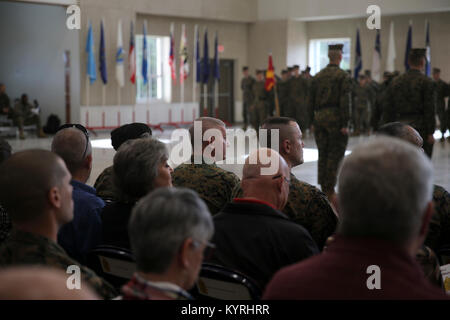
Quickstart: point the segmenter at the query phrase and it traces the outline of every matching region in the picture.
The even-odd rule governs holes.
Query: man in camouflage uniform
[[[380,88],[376,98],[375,106],[372,108],[371,121],[371,126],[374,131],[378,130],[379,126],[385,123],[385,111],[387,100],[387,94],[388,88],[394,76],[393,73],[388,72],[384,72],[383,77],[383,82],[380,86]]]
[[[296,119],[300,125],[300,129],[304,132],[309,128],[309,120],[307,108],[308,81],[303,77],[299,73],[299,66],[295,65],[293,69],[294,75],[289,81],[289,106],[287,116]]]
[[[261,124],[267,117],[268,94],[265,89],[265,85],[264,72],[261,70],[257,70],[256,75],[257,78],[253,85],[253,95],[254,99],[253,103],[250,108],[251,119],[250,120],[252,125],[256,131],[259,138],[259,134],[258,130]]]
[[[335,232],[338,220],[326,196],[317,188],[307,183],[297,179],[291,171],[290,180],[290,187],[288,201],[286,205],[282,211],[295,222],[301,225],[308,230],[320,250],[322,250],[327,238]],[[261,129],[268,129],[267,143],[269,147],[277,148],[271,145],[271,130],[279,130],[279,150],[277,150],[285,160],[291,170],[295,167],[303,163],[303,148],[302,133],[295,119],[284,117],[274,117],[266,120]]]
[[[0,248],[0,266],[37,265],[43,265],[60,269],[66,272],[69,266],[74,265],[80,268],[81,280],[96,290],[98,294],[104,298],[112,298],[117,295],[114,288],[89,269],[79,264],[68,256],[64,250],[56,243],[58,230],[62,225],[71,221],[73,217],[72,187],[70,184],[71,176],[63,160],[50,151],[40,150],[28,150],[14,154],[0,166],[0,201],[10,215],[14,226],[10,236]]]
[[[447,116],[445,98],[449,96],[449,92],[450,90],[449,85],[440,78],[440,68],[433,68],[433,78],[435,86],[435,110],[438,116],[440,123],[440,129],[442,133],[441,142],[445,141],[444,135],[447,129],[448,125],[447,120]]]
[[[26,125],[36,125],[37,129],[37,134],[39,138],[43,138],[47,136],[43,132],[41,125],[40,114],[34,112],[35,108],[28,102],[28,97],[26,94],[22,94],[21,98],[19,102],[15,104],[13,112],[13,119],[14,123],[19,129],[19,135],[20,139],[25,139],[24,131],[23,126]]]
[[[249,75],[249,71],[247,66],[246,66],[242,68],[243,76],[243,77],[241,81],[241,87],[243,94],[243,111],[244,131],[248,129],[247,128],[249,124],[249,109],[252,104],[254,100],[253,91],[253,86],[255,82],[255,79],[251,76]]]
[[[288,108],[289,100],[289,80],[288,71],[286,70],[282,70],[281,76],[282,75],[281,81],[277,83],[278,94],[280,110],[280,115],[284,117],[286,113]]]
[[[342,44],[329,45],[329,55],[330,63],[313,78],[308,106],[309,108],[310,122],[313,126],[315,138],[319,153],[318,168],[318,181],[321,186],[322,190],[331,200],[335,195],[334,188],[336,184],[337,175],[337,171],[339,163],[344,156],[348,141],[348,128],[350,104],[351,79],[347,72],[338,67],[342,59]]]
[[[239,178],[233,173],[222,169],[217,166],[215,162],[225,159],[226,139],[226,130],[225,125],[221,120],[208,117],[202,117],[195,120],[189,131],[192,145],[194,150],[190,162],[182,164],[176,168],[172,174],[172,182],[174,186],[190,188],[198,193],[208,206],[210,212],[214,215],[220,211],[232,198],[232,193],[234,189],[239,182]],[[222,135],[222,140],[218,142],[213,140],[212,138],[207,141],[203,141],[203,134],[210,129],[215,129],[220,131]],[[195,150],[196,140],[198,144],[202,146],[200,150]],[[223,147],[220,151],[214,148],[218,143]],[[206,147],[211,152],[210,156],[204,154]],[[195,123],[201,123],[201,129],[195,130],[198,128]]]
[[[433,134],[435,130],[435,118],[433,98],[434,92],[434,86],[432,80],[427,77],[421,72],[425,66],[425,49],[411,49],[409,57],[409,64],[410,68],[406,73],[395,78],[389,87],[387,100],[386,111],[387,122],[399,121],[410,125],[419,132],[423,140],[425,153],[431,158],[434,141]]]
[[[354,90],[355,98],[354,96],[355,110],[355,135],[358,135],[362,133],[368,133],[369,129],[369,108],[371,96],[371,90],[367,81],[367,79],[364,75],[360,75],[358,84]]]

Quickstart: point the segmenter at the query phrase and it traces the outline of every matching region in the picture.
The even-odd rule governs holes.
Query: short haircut
[[[129,123],[131,124],[126,124],[118,128],[114,129],[111,133],[111,142],[114,149],[118,150],[121,145],[126,141],[133,139],[141,138],[145,136],[149,137],[152,135],[152,131],[150,127],[146,124],[142,123]]]
[[[242,71],[247,71],[250,69],[246,66],[245,65],[242,69]]]
[[[279,129],[279,145],[281,145],[281,142],[287,139],[291,139],[290,130],[283,130],[289,127],[285,127],[290,125],[291,122],[297,123],[295,119],[288,117],[272,117],[265,120],[261,127],[263,129],[267,129],[267,138],[266,145],[262,145],[261,147],[272,148],[271,139],[272,141],[271,130],[274,129]],[[275,150],[279,152],[282,150]]]
[[[408,135],[408,131],[407,129],[408,125],[405,124],[400,122],[392,122],[383,125],[377,130],[377,134],[380,135],[395,137],[402,139],[406,139]]]
[[[413,51],[409,54],[408,61],[408,63],[413,66],[420,66],[425,58],[425,57],[423,54],[417,53]]]
[[[45,150],[25,150],[27,151],[17,152],[0,165],[0,202],[10,215],[13,222],[31,221],[44,212],[48,204],[48,194],[51,188],[61,186],[62,180],[67,173],[61,158],[52,152]]]
[[[197,137],[200,138],[202,143],[203,143],[203,136],[205,132],[209,129],[215,128],[219,129],[220,128],[224,128],[225,130],[226,126],[225,123],[221,120],[216,118],[210,117],[202,117],[195,119],[194,123],[195,122],[200,121],[202,125],[202,137]],[[189,129],[190,138],[192,146],[194,146],[194,138],[195,140],[194,131],[195,128],[193,123]]]
[[[52,141],[51,150],[62,158],[66,164],[69,171],[73,174],[79,170],[83,165],[86,157],[92,154],[92,149],[90,141],[82,131],[76,128],[71,127],[63,129],[57,132]],[[84,159],[83,156],[84,150],[86,150],[86,153]],[[86,149],[86,143],[88,144]]]
[[[378,137],[356,147],[351,154],[345,158],[339,172],[338,183],[338,197],[341,210],[341,219],[338,232],[346,236],[375,238],[399,244],[405,244],[418,235],[426,208],[432,197],[432,185],[433,171],[431,163],[420,149],[398,139],[387,137]]]
[[[6,160],[10,157],[12,153],[12,149],[10,144],[5,140],[1,138],[0,139],[0,163],[4,162]]]
[[[158,174],[159,165],[168,159],[168,153],[165,144],[154,138],[142,138],[127,141],[121,145],[114,157],[113,164],[113,176],[114,182],[122,197],[129,198],[136,200],[145,195],[152,190],[154,181]]]
[[[205,242],[212,238],[214,230],[212,218],[207,206],[195,191],[189,189],[172,187],[174,188],[159,188],[140,200],[133,209],[128,228],[131,247],[135,257],[138,271],[154,273],[164,273],[169,267],[181,246],[188,237],[198,241]]]

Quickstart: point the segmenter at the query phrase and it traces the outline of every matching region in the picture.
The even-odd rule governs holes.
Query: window
[[[351,44],[351,38],[333,38],[331,39],[314,39],[310,40],[309,47],[309,64],[311,67],[311,74],[314,75],[322,69],[329,63],[328,54],[328,45],[331,44],[341,43],[344,44],[343,49],[343,58],[341,62],[340,67],[345,70],[350,69],[350,62],[351,56],[350,52]]]
[[[142,103],[151,100],[163,100],[170,103],[171,97],[171,93],[170,70],[168,61],[170,46],[170,37],[147,36],[147,60],[148,66],[147,70],[148,74],[148,80],[147,84],[144,84],[144,80],[142,75],[143,35],[136,35],[135,43],[136,47],[136,78],[137,90],[136,101]]]

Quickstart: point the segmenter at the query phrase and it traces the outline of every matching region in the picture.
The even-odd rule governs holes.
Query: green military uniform
[[[354,119],[355,117],[355,129],[356,133],[365,132],[369,132],[369,121],[371,113],[370,106],[371,108],[371,102],[374,96],[373,90],[368,83],[364,86],[357,84],[354,88],[354,92],[355,114]]]
[[[408,124],[418,131],[422,138],[424,143],[423,147],[427,155],[431,158],[432,154],[433,144],[428,143],[428,136],[433,134],[435,130],[435,118],[433,97],[434,91],[434,86],[432,80],[416,69],[409,69],[406,73],[395,78],[389,87],[388,92],[388,100],[386,114],[387,118],[387,122],[399,121]],[[412,49],[412,55],[416,55],[425,56],[425,49]]]
[[[435,185],[433,193],[434,213],[431,219],[427,236],[425,240],[425,245],[429,246],[432,249],[437,252],[442,247],[450,245],[450,194],[443,187]]]
[[[13,120],[14,124],[18,127],[20,132],[21,138],[23,138],[23,125],[36,125],[37,129],[38,135],[42,135],[41,121],[39,114],[33,113],[32,110],[34,108],[31,104],[22,102],[24,101],[20,101],[15,104],[13,112]]]
[[[244,77],[241,81],[241,87],[243,94],[243,114],[244,126],[245,130],[248,127],[249,123],[249,111],[250,107],[254,101],[253,88],[253,86],[256,80],[253,77],[249,76],[248,77]]]
[[[446,131],[448,126],[446,108],[445,97],[449,96],[449,85],[440,79],[437,81],[433,81],[435,86],[435,93],[434,98],[435,106],[435,110],[438,116],[440,123],[440,129],[443,136]]]
[[[96,275],[93,271],[73,260],[67,255],[63,248],[56,243],[45,237],[27,232],[13,229],[9,238],[0,248],[0,266],[5,267],[19,265],[42,265],[57,268],[66,272],[69,265],[76,265],[80,268],[82,281],[88,284],[102,297],[106,299],[110,299],[117,296],[115,289],[101,278]]]
[[[317,188],[305,182],[298,180],[291,172],[290,179],[290,185],[289,194],[286,206],[281,211],[288,216],[291,220],[307,229],[313,239],[316,243],[319,249],[322,250],[328,237],[335,233],[338,222],[338,219],[333,210],[326,196]],[[233,191],[233,198],[239,198],[243,196],[243,192],[239,183]]]
[[[350,103],[351,79],[347,72],[341,69],[335,64],[329,64],[317,74],[313,79],[310,96],[310,101],[308,105],[310,109],[310,121],[314,126],[314,134],[319,153],[318,168],[318,181],[324,193],[333,193],[336,182],[338,166],[344,156],[348,141],[348,135],[341,133],[341,128],[348,128]]]
[[[371,125],[375,131],[383,124],[387,123],[385,119],[386,118],[385,113],[386,105],[388,101],[388,94],[387,96],[388,89],[393,77],[390,73],[387,78],[380,86],[379,92],[376,96],[376,101],[374,107],[372,108],[371,121]]]
[[[207,205],[212,215],[214,215],[220,211],[232,198],[232,193],[237,184],[239,184],[239,179],[234,173],[221,169],[215,164],[196,164],[192,162],[189,164],[182,164],[176,168],[172,174],[172,182],[174,186],[189,188],[197,192]]]
[[[280,116],[288,116],[287,113],[289,106],[289,80],[281,80],[278,84],[277,82],[278,95],[280,110]]]
[[[296,119],[302,131],[306,132],[310,125],[307,107],[308,87],[308,82],[302,75],[297,77],[292,77],[289,81],[289,105],[287,115],[289,117]]]
[[[119,193],[115,186],[113,179],[113,166],[108,167],[99,175],[94,184],[96,191],[97,196],[105,200],[117,201],[119,198]]]
[[[267,117],[267,109],[268,95],[265,89],[265,81],[256,81],[253,85],[253,89],[254,101],[250,109],[251,118],[250,120],[253,127],[258,132],[260,125],[264,122]]]

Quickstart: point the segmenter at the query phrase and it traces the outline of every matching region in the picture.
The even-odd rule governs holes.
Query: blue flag
[[[201,65],[200,49],[199,40],[199,32],[197,28],[196,39],[196,55],[195,60],[196,58],[196,82],[198,83],[202,82]]]
[[[220,80],[220,69],[218,53],[218,38],[217,33],[216,31],[215,37],[215,41],[214,48],[215,46],[214,64],[214,68],[213,73],[214,77],[216,80]]]
[[[357,81],[358,77],[358,76],[362,68],[362,58],[361,51],[360,40],[359,29],[357,29],[356,44],[355,62],[354,69],[354,77]]]
[[[104,33],[103,24],[103,20],[101,23],[101,29],[100,48],[99,57],[100,69],[101,77],[104,84],[107,84],[107,72],[106,61],[105,44]]]
[[[410,23],[408,30],[406,46],[405,57],[404,66],[405,64],[405,70],[408,71],[409,69],[409,62],[408,64],[410,49],[411,51],[412,41],[412,27]]]
[[[96,66],[94,52],[94,41],[93,34],[92,25],[90,22],[88,33],[86,46],[87,58],[87,74],[90,80],[90,84],[94,83],[96,80]]]
[[[204,39],[204,53],[202,67],[202,80],[204,84],[207,84],[209,79],[210,70],[209,57],[208,38],[207,34],[207,30],[205,30]]]
[[[430,47],[429,26],[429,22],[427,22],[426,35],[426,65],[425,72],[426,76],[430,77],[431,75],[431,56]]]
[[[148,80],[148,74],[147,68],[148,70],[147,51],[147,43],[146,39],[147,33],[146,22],[144,23],[143,38],[143,50],[142,57],[143,55],[142,68],[142,75],[144,83],[145,84],[147,84]]]

